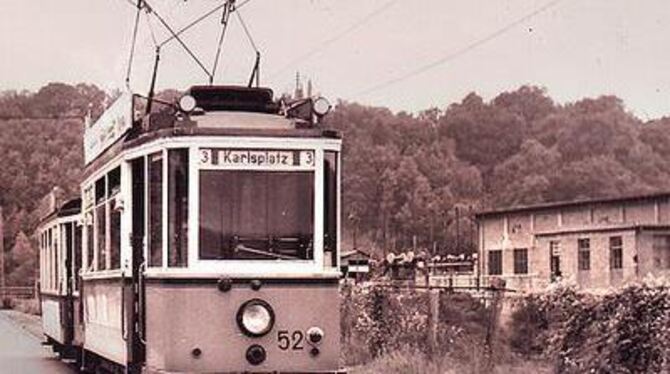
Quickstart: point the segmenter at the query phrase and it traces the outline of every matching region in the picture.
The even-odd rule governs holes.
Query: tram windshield
[[[310,171],[280,171],[201,170],[200,175],[200,222],[199,249],[201,259],[226,260],[313,260],[314,194],[314,174]]]

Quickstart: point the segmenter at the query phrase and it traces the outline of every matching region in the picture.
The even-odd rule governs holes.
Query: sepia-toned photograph
[[[670,1],[661,0],[0,0],[0,297],[0,374],[212,374],[217,373],[378,374],[670,374]]]

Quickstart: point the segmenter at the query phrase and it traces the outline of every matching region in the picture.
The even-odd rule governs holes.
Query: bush
[[[3,297],[0,304],[0,309],[13,309],[13,301],[11,298],[7,297]]]
[[[429,303],[430,295],[424,290],[404,290],[368,285],[357,285],[345,284],[341,290],[343,300],[341,325],[344,365],[355,365],[369,362],[378,357],[401,351],[413,351],[438,357],[453,353],[455,357],[472,357],[483,354],[482,346],[485,338],[488,310],[476,299],[466,294],[450,293],[442,292],[440,298],[439,317],[437,327],[437,347],[431,347],[429,343],[430,325]]]
[[[17,299],[14,303],[14,309],[21,312],[32,315],[40,315],[40,308],[38,299]]]
[[[635,284],[605,296],[581,294],[570,288],[559,288],[543,294],[530,296],[523,300],[513,314],[510,329],[510,346],[518,353],[525,355],[543,355],[553,360],[556,372],[569,373],[655,373],[668,372],[670,368],[670,292],[668,287],[661,285]]]

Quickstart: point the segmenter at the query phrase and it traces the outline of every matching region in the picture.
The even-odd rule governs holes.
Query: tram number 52
[[[290,349],[293,350],[303,350],[304,348],[303,344],[304,336],[303,332],[299,330],[295,330],[291,332],[287,330],[279,330],[277,336],[278,346],[280,349],[285,351]]]

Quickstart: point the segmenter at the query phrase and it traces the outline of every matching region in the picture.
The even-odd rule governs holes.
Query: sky
[[[261,84],[273,88],[278,93],[293,91],[298,71],[303,82],[310,78],[317,92],[334,101],[339,99],[415,113],[435,106],[443,109],[474,91],[489,100],[500,93],[528,84],[542,87],[559,103],[611,94],[621,97],[629,110],[645,120],[670,115],[670,20],[670,3],[664,0],[251,0],[238,0],[238,12],[261,53]],[[35,90],[49,82],[93,83],[105,89],[124,88],[129,59],[135,10],[131,0],[0,0],[0,90]],[[225,84],[246,84],[256,55],[235,13],[230,20],[214,82]],[[130,89],[144,94],[148,91],[155,50],[151,31],[159,42],[170,36],[154,15],[141,14],[130,78]],[[207,83],[207,76],[174,39],[162,48],[157,84],[159,88],[184,89],[191,85]],[[220,4],[224,0],[146,0],[175,31]],[[209,71],[213,66],[221,17],[219,12],[181,35]]]

